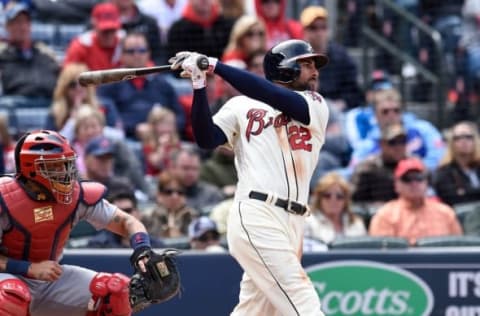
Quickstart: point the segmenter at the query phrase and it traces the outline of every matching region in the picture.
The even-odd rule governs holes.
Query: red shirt
[[[89,31],[78,36],[72,41],[67,50],[64,61],[64,65],[72,62],[83,63],[87,65],[90,70],[97,70],[115,68],[119,66],[121,53],[120,40],[121,36],[118,32],[116,43],[114,47],[104,48],[99,45],[98,40],[94,31]]]

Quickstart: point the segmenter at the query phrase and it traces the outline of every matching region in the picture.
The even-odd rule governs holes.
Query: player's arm
[[[281,112],[294,119],[308,125],[310,120],[307,101],[299,94],[293,91],[276,85],[250,72],[227,65],[217,61],[214,70],[214,72],[223,78],[241,93],[249,97],[263,102],[281,111]]]
[[[223,131],[213,121],[209,106],[205,87],[198,89],[194,89],[194,96],[193,98],[191,115],[192,119],[192,127],[196,142],[201,148],[208,149],[212,149],[227,142],[227,138]]]
[[[114,213],[111,220],[106,227],[107,231],[108,230],[124,237],[130,237],[137,233],[146,233],[146,229],[144,225],[137,219],[133,216],[125,212],[118,208],[117,208]]]

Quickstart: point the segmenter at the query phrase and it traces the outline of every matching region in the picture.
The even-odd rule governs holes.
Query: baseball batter
[[[93,182],[79,182],[76,178],[75,153],[64,137],[53,131],[42,130],[28,133],[18,141],[15,152],[17,174],[13,177],[6,176],[0,177],[0,315],[5,316],[86,316],[102,315],[125,316],[132,314],[129,299],[129,278],[121,274],[100,273],[76,266],[58,264],[71,229],[80,220],[87,220],[97,228],[104,228],[124,236],[131,236],[131,244],[135,250],[132,261],[145,267],[143,259],[139,263],[135,254],[150,247],[148,236],[142,223],[103,199],[106,190],[103,185]]]
[[[205,87],[205,73],[198,69],[196,62],[200,55],[196,53],[181,52],[171,59],[173,69],[181,67],[185,77],[191,77],[194,90],[192,110],[192,122],[196,140],[201,147],[210,149],[220,145],[230,145],[235,153],[235,162],[239,178],[234,204],[230,211],[228,222],[227,237],[230,251],[244,270],[238,303],[231,315],[238,316],[292,315],[313,316],[323,315],[317,293],[301,265],[302,245],[304,221],[309,212],[307,207],[310,178],[315,167],[320,150],[324,142],[328,113],[327,105],[321,96],[314,91],[320,68],[328,62],[327,56],[313,53],[309,44],[300,40],[288,40],[277,45],[268,52],[264,60],[264,69],[268,81],[247,72],[231,67],[209,58],[210,70],[223,78],[244,95],[230,99],[212,119],[207,102]]]

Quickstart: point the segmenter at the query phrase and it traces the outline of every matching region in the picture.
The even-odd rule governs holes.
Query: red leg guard
[[[122,274],[118,273],[113,274],[107,273],[98,273],[92,280],[90,284],[90,289],[94,303],[95,312],[87,314],[90,316],[130,316],[132,312],[129,299],[129,287],[130,278]]]
[[[7,279],[0,282],[0,316],[27,316],[29,313],[29,306],[31,299],[31,295],[28,287],[25,283],[20,280],[16,279]]]

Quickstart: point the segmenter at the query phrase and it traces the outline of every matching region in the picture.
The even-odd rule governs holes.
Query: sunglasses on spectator
[[[262,0],[261,2],[262,4],[271,3],[280,3],[280,0]]]
[[[130,214],[131,213],[133,212],[134,208],[132,207],[128,207],[130,208],[122,208],[123,211]]]
[[[452,137],[454,141],[463,140],[461,139],[468,140],[472,140],[474,139],[474,135],[470,134],[458,134],[460,135],[455,135]]]
[[[124,48],[123,51],[126,54],[136,54],[134,53],[144,54],[148,52],[148,49],[145,47],[138,47],[134,48]]]
[[[69,82],[67,86],[68,89],[72,89],[77,87],[80,86],[81,86],[79,82],[75,80],[74,80],[70,82]]]
[[[249,31],[245,33],[245,36],[248,37],[253,37],[255,36],[262,37],[266,34],[262,31]]]
[[[203,242],[215,241],[219,239],[219,235],[215,232],[214,231],[210,231],[203,234],[199,237],[197,239],[198,241]]]
[[[322,193],[321,195],[323,199],[330,199],[335,198],[337,200],[343,200],[345,197],[346,196],[342,193],[334,193],[324,192],[326,193]]]
[[[312,24],[307,27],[308,30],[313,31],[322,30],[326,30],[328,28],[327,24],[316,24],[318,25]]]
[[[389,146],[393,146],[406,145],[407,143],[407,138],[405,137],[395,137],[395,138],[388,140],[387,143]]]
[[[173,189],[165,188],[167,189],[162,189],[161,192],[162,193],[166,195],[173,195],[175,193],[179,195],[184,195],[185,193],[185,191],[177,189]]]
[[[404,175],[399,179],[403,182],[406,183],[418,182],[422,182],[426,180],[427,178],[426,174],[420,173],[408,173]]]
[[[387,115],[391,112],[396,113],[394,114],[399,114],[401,111],[402,110],[398,107],[394,107],[396,108],[386,108],[381,110],[381,114],[385,116],[386,115]]]

